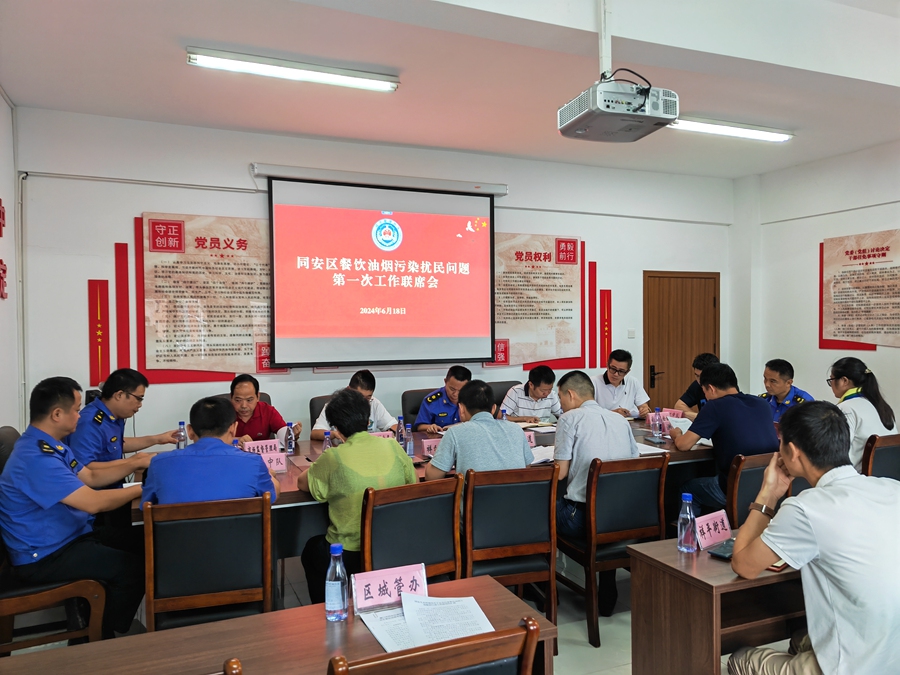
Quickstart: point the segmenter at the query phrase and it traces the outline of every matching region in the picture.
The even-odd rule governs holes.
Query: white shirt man
[[[741,576],[753,578],[780,558],[801,572],[809,638],[800,639],[796,656],[764,648],[741,648],[728,660],[731,675],[763,675],[770,672],[797,674],[871,675],[900,672],[900,585],[896,567],[900,554],[900,482],[891,479],[860,476],[849,462],[849,431],[840,410],[830,402],[814,401],[789,409],[780,420],[781,447],[766,470],[762,487],[735,542],[732,568]],[[806,479],[813,487],[785,500],[773,519],[771,514],[795,475]]]
[[[557,394],[554,390],[555,375],[552,369],[545,365],[540,365],[530,370],[528,380],[525,384],[516,385],[509,389],[503,401],[501,408],[506,411],[508,420],[515,422],[530,422],[535,423],[551,419],[551,415],[558,418],[562,415],[562,411]]]
[[[618,413],[625,417],[645,417],[650,411],[648,404],[650,398],[637,380],[628,376],[632,363],[632,358],[630,353],[624,350],[615,350],[609,355],[607,369],[602,376],[594,380],[595,394],[595,399],[601,407]]]

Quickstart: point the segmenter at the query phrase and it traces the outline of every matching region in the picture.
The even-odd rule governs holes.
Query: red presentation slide
[[[491,321],[491,229],[486,217],[315,207],[275,204],[273,210],[275,338],[436,337],[490,337]]]

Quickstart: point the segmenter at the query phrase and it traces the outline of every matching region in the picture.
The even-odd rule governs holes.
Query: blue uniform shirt
[[[85,485],[76,475],[83,467],[65,444],[30,425],[18,440],[0,477],[0,528],[12,565],[17,566],[33,563],[58,550],[75,539],[92,531],[93,515],[64,504],[60,501]]]
[[[270,491],[272,502],[276,499],[274,484],[263,459],[260,455],[239,450],[217,438],[205,437],[186,448],[161,453],[153,457],[143,484],[141,503],[167,504],[256,497]]]
[[[759,396],[768,402],[772,410],[774,422],[778,422],[783,414],[790,408],[795,406],[801,403],[815,400],[812,395],[792,385],[791,389],[783,402],[779,404],[775,396],[767,393],[760,394]]]
[[[86,466],[95,461],[104,462],[123,459],[123,440],[125,428],[125,420],[116,418],[98,397],[81,410],[76,431],[64,440],[69,446],[77,459]]]
[[[413,428],[421,424],[436,424],[442,427],[456,424],[460,422],[458,405],[451,402],[447,396],[445,388],[443,387],[428,395],[423,401],[415,421]]]

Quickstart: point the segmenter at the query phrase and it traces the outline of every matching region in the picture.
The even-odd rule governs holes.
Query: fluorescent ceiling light
[[[300,81],[327,84],[375,91],[388,92],[396,91],[400,80],[394,76],[290,61],[279,59],[221,51],[187,47],[187,64],[216,69]]]
[[[668,126],[675,129],[755,140],[781,143],[791,139],[794,135],[783,131],[772,130],[744,125],[707,120],[699,120],[680,118]]]

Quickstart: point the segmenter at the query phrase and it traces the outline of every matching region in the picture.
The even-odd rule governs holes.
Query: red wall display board
[[[894,261],[880,255],[888,251],[877,251],[878,258],[861,258],[868,253],[856,253],[867,248],[854,237],[854,241],[842,241],[849,238],[832,239],[819,244],[819,348],[833,350],[851,350],[872,351],[876,350],[876,344],[859,341],[826,337],[838,332],[845,332],[843,326],[848,318],[853,317],[855,301],[861,298],[862,293],[853,291],[853,286],[868,283],[864,280],[865,274],[859,275],[860,271],[869,267],[868,261],[881,263],[880,268]],[[835,317],[835,299],[841,305],[847,305],[846,311],[839,310]],[[828,243],[828,261],[826,265],[826,243]],[[850,327],[851,332],[858,333],[859,329]],[[886,244],[878,244],[872,248],[880,248]],[[843,284],[840,280],[842,276],[847,278]],[[836,279],[839,289],[835,295]]]
[[[89,356],[89,382],[90,386],[98,385],[106,379],[110,372],[109,301],[109,282],[105,280],[88,280],[88,334]]]

